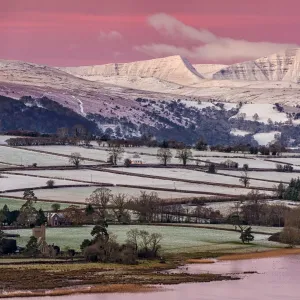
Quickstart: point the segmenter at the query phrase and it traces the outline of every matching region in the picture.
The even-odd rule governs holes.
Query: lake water
[[[183,284],[172,286],[168,286],[160,291],[149,293],[125,294],[105,294],[77,295],[65,297],[44,297],[43,300],[118,300],[163,300],[167,299],[178,300],[220,300],[296,300],[300,300],[300,255],[273,258],[235,261],[228,261],[218,262],[214,264],[189,265],[181,270],[176,270],[175,272],[203,273],[204,272],[228,274],[236,274],[243,279],[236,281],[230,281],[203,283]],[[250,272],[255,270],[259,274],[244,274],[244,272]],[[19,298],[25,300],[35,300],[38,298]]]

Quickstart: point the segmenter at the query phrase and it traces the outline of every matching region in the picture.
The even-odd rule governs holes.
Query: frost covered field
[[[7,205],[10,210],[19,210],[21,207],[26,201],[24,200],[13,199],[9,198],[5,198],[5,196],[2,198],[0,198],[0,208],[1,208],[5,205]],[[49,211],[52,210],[51,205],[53,205],[53,203],[51,202],[46,202],[38,201],[33,203],[34,206],[37,210],[41,208],[45,211]],[[60,208],[63,209],[68,207],[69,206],[68,204],[60,203]]]
[[[51,145],[49,146],[34,146],[26,147],[27,149],[38,150],[49,152],[58,153],[56,154],[70,155],[75,152],[80,153],[82,157],[91,159],[98,160],[106,161],[108,157],[108,152],[104,150],[92,149],[76,146],[61,146],[57,145],[53,146]]]
[[[276,169],[276,163],[268,161],[263,160],[265,159],[259,158],[253,158],[255,159],[247,158],[233,158],[229,160],[231,160],[238,163],[239,165],[239,167],[243,167],[244,164],[248,164],[249,168],[260,168],[264,169],[265,168]],[[228,158],[216,157],[208,157],[207,160],[209,160],[211,162],[218,163],[222,163],[229,159]]]
[[[286,158],[277,157],[273,158],[270,158],[271,160],[276,161],[281,164],[282,163],[286,163],[293,164],[295,166],[300,166],[300,158],[292,158],[294,157]],[[297,167],[296,168],[297,170]]]
[[[142,174],[155,176],[159,176],[177,179],[182,179],[200,181],[210,182],[214,183],[229,184],[238,185],[242,186],[239,180],[239,178],[219,175],[217,174],[212,174],[204,172],[185,169],[170,169],[158,168],[160,169],[154,168],[118,168],[118,171],[128,172],[134,174]],[[256,180],[252,180],[249,187],[267,187],[272,188],[274,184],[267,182]],[[237,176],[241,176],[242,172],[239,171]]]
[[[84,203],[86,198],[90,196],[93,191],[100,187],[75,187],[54,189],[40,190],[35,190],[35,194],[38,199],[52,200],[59,201],[68,201],[73,202]],[[200,197],[202,196],[206,198],[210,196],[208,195],[197,193],[193,194],[189,193],[185,193],[169,192],[161,191],[147,190],[135,188],[113,187],[108,187],[111,191],[111,193],[115,195],[119,193],[125,194],[129,198],[134,197],[138,197],[142,191],[149,193],[154,192],[162,199],[170,199],[185,198]],[[23,197],[23,192],[13,192],[9,193],[5,193],[4,195],[19,197]]]
[[[41,153],[29,151],[25,150],[2,146],[0,149],[0,162],[16,165],[31,165],[36,162],[38,166],[43,166],[64,165],[69,165],[69,159],[64,157],[60,157],[55,155]]]
[[[218,193],[226,195],[233,195],[248,194],[250,190],[243,188],[235,188],[219,187],[202,184],[195,184],[175,181],[169,180],[164,180],[147,178],[132,176],[116,174],[105,172],[86,170],[68,170],[64,171],[50,170],[39,170],[35,171],[25,171],[19,172],[25,174],[31,174],[35,175],[48,176],[52,178],[63,179],[73,179],[87,181],[91,181],[95,183],[104,183],[117,185],[122,184],[127,185],[151,187],[162,188],[175,190],[181,190],[194,191],[202,193]]]
[[[282,181],[284,183],[288,183],[291,179],[300,177],[300,173],[295,173],[275,172],[277,171],[271,172],[260,172],[258,171],[252,172],[251,171],[247,173],[250,178],[261,179],[278,181]],[[240,172],[238,171],[231,171],[223,170],[220,172],[231,175],[240,176]],[[275,182],[274,185],[276,184]]]
[[[126,233],[131,229],[142,229],[151,232],[158,232],[162,234],[163,238],[161,243],[163,251],[174,252],[187,252],[196,250],[203,251],[220,251],[240,249],[240,251],[245,251],[247,247],[251,247],[252,251],[256,248],[269,248],[276,244],[268,241],[268,235],[255,234],[255,241],[248,246],[241,243],[239,239],[240,234],[236,232],[199,228],[164,226],[142,226],[128,225],[124,226],[120,225],[110,225],[108,228],[109,233],[117,236],[117,240],[123,243],[126,239]],[[68,247],[74,248],[78,250],[83,240],[91,238],[90,234],[92,227],[90,226],[83,226],[85,227],[73,228],[47,228],[47,242],[50,244],[54,243],[59,245],[63,248]],[[23,229],[19,230],[9,230],[8,233],[17,233],[21,236],[18,240],[18,244],[25,245],[32,233],[30,229]],[[279,246],[276,242],[277,248]]]
[[[0,191],[2,191],[14,189],[22,189],[38,187],[42,186],[46,186],[46,182],[50,179],[48,178],[43,178],[24,176],[18,175],[2,174],[2,176],[0,179]],[[81,183],[79,183],[66,180],[55,180],[57,186],[58,185],[76,185]]]
[[[23,149],[28,149],[46,151],[46,152],[66,155],[70,155],[75,152],[80,153],[82,157],[87,159],[98,160],[104,162],[106,162],[109,156],[108,148],[104,147],[94,146],[94,148],[87,148],[76,146],[60,146],[54,145],[56,146],[30,146]],[[158,148],[142,148],[136,147],[138,148],[126,148],[121,160],[119,162],[120,166],[124,164],[124,159],[132,157],[136,153],[148,153],[153,155],[140,155],[144,162],[145,163],[159,163],[158,158],[157,160],[156,155]],[[96,164],[96,162],[88,161],[88,160],[83,163],[88,164]],[[174,163],[178,163],[178,159],[173,158]],[[149,151],[143,151],[146,149],[152,149]],[[176,153],[174,150],[174,154]]]

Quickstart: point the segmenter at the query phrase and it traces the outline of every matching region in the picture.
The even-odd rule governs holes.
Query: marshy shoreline
[[[125,293],[142,293],[160,291],[164,286],[185,283],[195,283],[230,280],[236,280],[240,277],[227,275],[205,273],[205,274],[172,273],[164,272],[188,264],[210,264],[222,261],[247,260],[252,259],[271,258],[283,256],[300,254],[300,248],[285,248],[258,252],[218,254],[216,252],[210,259],[206,253],[201,254],[195,253],[194,257],[187,258],[182,261],[178,260],[178,255],[174,256],[173,259],[164,264],[157,261],[143,261],[137,265],[125,265],[98,263],[85,263],[79,262],[55,264],[48,263],[32,264],[22,263],[10,265],[0,264],[0,279],[2,290],[0,298],[58,296],[65,296],[78,294]]]

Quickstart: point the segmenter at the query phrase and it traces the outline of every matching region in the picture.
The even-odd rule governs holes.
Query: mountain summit
[[[116,77],[114,76],[133,78],[155,78],[164,81],[181,85],[190,85],[198,83],[202,79],[204,78],[193,66],[188,60],[178,55],[169,57],[126,63],[118,63],[102,65],[60,68],[64,71],[81,78],[93,81],[100,81],[104,77]]]

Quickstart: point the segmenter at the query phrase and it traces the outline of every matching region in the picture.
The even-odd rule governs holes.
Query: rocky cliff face
[[[260,58],[256,60],[235,64],[222,69],[213,75],[213,79],[241,80],[252,81],[288,81],[296,83],[300,83],[300,49],[290,49],[268,56]]]

